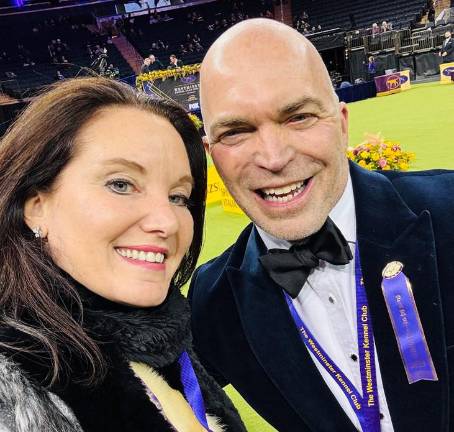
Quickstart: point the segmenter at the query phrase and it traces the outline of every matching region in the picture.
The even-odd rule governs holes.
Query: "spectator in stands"
[[[158,45],[160,49],[167,50],[169,49],[169,47],[168,43],[161,40],[158,40]]]
[[[440,51],[439,55],[442,59],[442,63],[447,63],[454,62],[454,40],[452,39],[452,35],[450,31],[446,31],[445,35],[445,39],[442,45],[441,51]]]
[[[384,32],[390,31],[392,28],[392,27],[391,23],[386,22],[388,21],[383,21],[381,25],[381,30],[382,34]]]
[[[188,51],[187,50],[184,44],[180,44],[180,53],[182,56],[186,55]]]
[[[178,59],[175,54],[171,54],[169,58],[170,62],[169,67],[168,65],[167,69],[174,69],[179,68],[183,66],[183,64],[182,60]]]
[[[376,75],[377,70],[376,69],[376,64],[375,59],[373,56],[369,56],[368,61],[367,67],[368,81],[373,81]]]
[[[32,66],[36,65],[32,58],[31,52],[26,48],[25,48],[23,44],[18,44],[17,47],[17,54],[24,67]]]
[[[60,70],[58,70],[56,71],[56,75],[55,77],[57,81],[60,80],[64,80],[65,78],[63,74],[62,74]]]
[[[150,54],[148,58],[149,58],[150,62],[149,67],[149,71],[153,71],[165,69],[164,65],[152,54]]]
[[[151,61],[150,57],[146,57],[145,59],[144,57],[143,63],[141,67],[140,72],[142,74],[150,72],[150,67]]]
[[[379,34],[380,32],[380,28],[377,23],[373,23],[372,26],[372,36],[375,36]]]
[[[118,78],[120,73],[118,68],[116,67],[111,63],[107,68],[105,72],[105,76],[111,78]]]

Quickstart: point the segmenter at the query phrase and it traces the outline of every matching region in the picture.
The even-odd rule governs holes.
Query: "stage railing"
[[[414,32],[413,31],[412,38],[414,48],[414,52],[421,52],[430,51],[434,49],[435,47],[434,43],[433,36],[431,29],[430,29],[420,31]]]
[[[372,54],[380,52],[390,52],[396,50],[396,41],[399,37],[399,31],[390,31],[374,35],[369,35],[365,37],[364,45],[367,52],[372,53]]]
[[[346,34],[346,48],[350,51],[355,51],[363,49],[366,53],[374,55],[381,53],[388,53],[392,52],[405,55],[432,51],[440,48],[444,39],[444,33],[448,30],[453,30],[454,25],[438,26],[439,27],[412,31],[409,29],[396,30],[374,35],[369,34],[365,35],[360,31],[350,32]]]

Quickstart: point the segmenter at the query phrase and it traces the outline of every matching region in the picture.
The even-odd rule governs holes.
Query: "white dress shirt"
[[[333,265],[321,260],[320,265],[312,271],[299,295],[293,301],[296,310],[314,337],[329,356],[361,393],[361,379],[359,363],[356,316],[356,297],[355,266],[353,258],[348,265],[340,266]],[[344,193],[329,215],[347,240],[354,256],[356,240],[356,220],[355,205],[352,184],[349,176]],[[322,377],[344,411],[358,430],[362,431],[359,421],[346,396],[331,376],[316,359],[313,353],[309,351],[312,358]],[[384,392],[377,352],[375,347],[375,359],[379,402],[381,417],[381,432],[394,432]],[[268,249],[279,248],[288,250],[292,244],[288,241],[275,238],[257,227],[258,232]]]

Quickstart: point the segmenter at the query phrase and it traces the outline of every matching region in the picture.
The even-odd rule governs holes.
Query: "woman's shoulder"
[[[71,411],[59,397],[32,381],[17,363],[10,357],[0,352],[0,431],[5,432],[49,432],[53,431],[66,432],[82,432],[82,429]]]

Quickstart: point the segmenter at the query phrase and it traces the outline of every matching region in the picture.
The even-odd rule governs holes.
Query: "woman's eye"
[[[107,187],[112,191],[118,194],[128,194],[133,192],[134,188],[133,184],[130,181],[122,179],[114,179],[116,180],[112,180],[107,183]]]
[[[184,195],[177,194],[175,195],[170,195],[169,198],[169,202],[177,206],[189,207],[190,205],[190,199]]]

